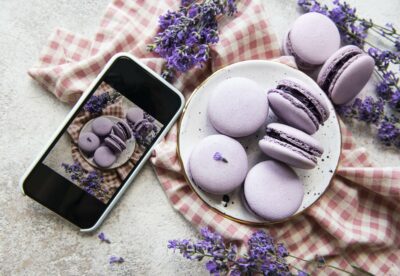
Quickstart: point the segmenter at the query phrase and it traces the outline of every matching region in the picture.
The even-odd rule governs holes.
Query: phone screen
[[[159,120],[123,95],[111,85],[104,80],[80,109],[75,117],[49,152],[43,161],[43,165],[56,172],[103,203],[107,204],[143,155],[164,126]]]
[[[24,183],[24,189],[27,194],[80,227],[85,228],[92,226],[122,187],[137,165],[181,106],[179,96],[164,84],[129,58],[121,57],[116,60],[102,78],[96,85],[63,130],[53,142]]]

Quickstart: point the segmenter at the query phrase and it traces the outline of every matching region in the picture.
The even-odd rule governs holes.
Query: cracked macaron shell
[[[348,103],[355,97],[356,97],[366,84],[372,75],[375,64],[373,58],[366,54],[359,48],[352,45],[343,47],[333,54],[324,64],[318,76],[318,84],[322,87],[332,100],[332,102],[339,105]],[[348,55],[352,57],[344,62],[344,63],[340,61]],[[337,63],[343,63],[338,68]]]
[[[323,152],[323,147],[315,138],[299,130],[283,124],[277,123],[272,123],[267,126],[267,135],[259,141],[259,147],[265,154],[275,159],[292,166],[303,169],[313,169],[317,164],[317,157],[321,156]],[[280,138],[279,139],[269,136],[268,131],[269,129],[279,134]]]

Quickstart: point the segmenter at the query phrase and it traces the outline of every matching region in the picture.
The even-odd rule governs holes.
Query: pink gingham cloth
[[[343,146],[340,164],[332,184],[320,200],[304,213],[287,222],[263,228],[278,240],[283,241],[287,246],[291,254],[306,259],[312,259],[317,255],[325,256],[328,263],[351,271],[351,264],[355,264],[372,273],[382,275],[400,275],[400,167],[378,168],[374,166],[365,149],[358,146],[342,122]],[[164,61],[146,50],[146,45],[151,42],[157,30],[158,16],[169,10],[177,9],[180,1],[176,0],[114,0],[108,7],[93,41],[59,28],[54,32],[41,54],[38,64],[28,71],[31,76],[62,101],[74,103],[105,64],[114,54],[123,51],[132,53],[155,71],[160,72]],[[193,89],[212,72],[226,65],[248,59],[270,59],[279,57],[280,53],[276,38],[267,21],[267,17],[260,0],[240,0],[238,8],[239,12],[234,18],[222,19],[220,29],[220,42],[212,48],[212,59],[203,69],[195,69],[181,77],[173,84],[188,97]],[[176,153],[177,139],[177,128],[175,125],[156,150],[156,155],[151,159],[161,184],[173,207],[197,228],[207,226],[223,234],[225,238],[244,244],[255,228],[240,224],[227,219],[212,210],[192,191],[182,175],[182,170]],[[310,266],[311,273],[338,275],[335,271],[327,268],[322,271]],[[291,63],[289,59],[285,58],[280,61]],[[289,259],[294,265],[298,262],[293,259]],[[299,261],[298,266],[305,265]]]

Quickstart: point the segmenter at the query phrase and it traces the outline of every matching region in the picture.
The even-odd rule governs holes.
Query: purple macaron
[[[260,86],[255,82],[246,78],[237,77],[224,80],[214,90],[209,100],[207,109],[208,117],[211,123],[218,132],[233,137],[240,137],[247,136],[255,132],[265,123],[268,112],[268,102],[266,94]]]
[[[128,124],[124,121],[120,121],[118,122],[112,126],[113,133],[123,140],[123,141],[130,140],[128,139],[132,138],[132,132]]]
[[[352,100],[362,89],[366,85],[372,74],[375,66],[374,59],[359,48],[352,45],[343,47],[334,53],[325,63],[321,69],[318,78],[318,83],[331,99],[334,104],[345,104]]]
[[[310,12],[299,17],[293,24],[287,35],[285,36],[283,44],[283,50],[286,55],[293,55],[299,67],[306,70],[314,69],[325,62],[340,46],[340,34],[334,22],[326,16],[315,12]]]
[[[248,161],[246,153],[243,147],[240,143],[233,139],[224,135],[211,135],[200,141],[193,150],[189,159],[189,166],[190,174],[195,184],[204,191],[214,194],[225,194],[230,192],[239,187],[245,178],[248,168]]]
[[[94,156],[94,161],[99,167],[103,168],[107,168],[111,166],[116,160],[116,156],[112,150],[109,147],[105,146],[101,146],[95,151]]]
[[[144,113],[142,109],[138,107],[133,107],[129,109],[128,110],[126,114],[126,118],[130,123],[135,124],[140,120],[144,119]]]
[[[121,138],[114,134],[110,134],[104,141],[105,145],[106,145],[111,149],[117,154],[121,153],[122,151],[126,149],[126,145],[124,141]]]
[[[286,79],[278,82],[277,87],[268,91],[268,101],[273,112],[285,123],[311,134],[315,133],[319,129],[319,125],[321,125],[329,118],[329,109],[325,99],[322,96],[323,92],[314,90],[309,86],[299,80],[291,79]]]
[[[109,119],[103,116],[101,117],[99,117],[93,120],[91,127],[92,127],[92,131],[97,135],[101,137],[107,136],[111,132],[113,124],[113,122]]]
[[[78,145],[81,150],[87,154],[92,154],[100,145],[100,140],[98,136],[91,132],[81,132],[78,139]]]
[[[259,141],[259,146],[262,151],[269,156],[275,159],[292,166],[303,169],[313,169],[317,164],[317,157],[321,156],[323,152],[323,147],[317,140],[306,133],[292,127],[282,124],[276,123],[272,123],[267,126],[265,137]]]
[[[259,163],[252,168],[247,175],[244,185],[244,194],[245,204],[253,212],[266,220],[275,221],[282,220],[291,216],[300,208],[304,194],[304,189],[303,184],[293,170],[289,167],[277,161],[270,160]]]

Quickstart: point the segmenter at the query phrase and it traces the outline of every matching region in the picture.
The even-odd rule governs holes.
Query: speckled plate
[[[304,211],[319,199],[328,187],[337,167],[341,150],[341,134],[337,117],[333,106],[321,89],[312,79],[300,71],[276,62],[257,60],[240,62],[226,67],[216,72],[207,79],[196,89],[187,103],[180,120],[178,132],[178,147],[179,159],[183,166],[185,175],[191,187],[205,203],[228,218],[243,223],[254,225],[263,225],[272,223],[249,212],[242,202],[242,187],[227,195],[218,196],[207,193],[198,188],[191,179],[187,164],[191,152],[195,145],[206,136],[218,133],[211,125],[206,115],[207,103],[212,91],[221,81],[233,77],[246,77],[255,81],[267,90],[275,86],[279,80],[289,77],[296,78],[310,85],[324,97],[329,104],[330,116],[323,126],[313,136],[321,142],[324,147],[324,154],[319,160],[317,167],[311,170],[294,169],[304,184],[305,192],[302,204],[292,217]],[[236,139],[245,147],[249,161],[249,168],[262,161],[269,158],[258,149],[258,141],[265,135],[265,126],[252,136]],[[277,121],[276,117],[270,109],[266,124]]]
[[[136,142],[134,138],[132,136],[132,138],[126,141],[126,149],[119,154],[116,161],[108,168],[101,168],[94,162],[93,157],[88,156],[83,152],[79,149],[81,154],[87,162],[93,166],[102,170],[108,170],[117,168],[121,166],[127,162],[129,160],[133,153],[135,149]],[[93,119],[89,121],[82,127],[82,128],[80,133],[87,132],[91,132],[91,126],[94,119]],[[119,122],[124,120],[117,117],[107,115],[103,117],[105,117],[109,119],[114,123],[115,123]],[[103,141],[101,141],[101,145],[105,145]]]

